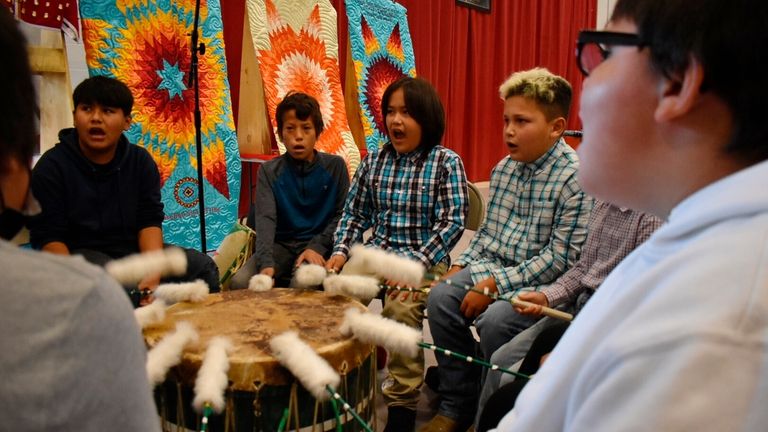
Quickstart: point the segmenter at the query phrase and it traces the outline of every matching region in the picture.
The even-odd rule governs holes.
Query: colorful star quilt
[[[187,86],[191,60],[190,35],[194,21],[195,0],[81,0],[80,7],[87,63],[91,75],[111,75],[125,82],[132,91],[135,99],[132,126],[126,134],[130,141],[147,149],[157,162],[162,182],[162,195],[165,208],[164,241],[182,246],[199,248],[200,242],[197,164],[194,119],[194,89]],[[223,41],[221,12],[219,0],[202,0],[199,23],[200,39],[206,46],[205,54],[199,56],[199,75],[204,195],[206,219],[206,245],[209,250],[215,249],[236,221],[241,167],[232,112]]]
[[[328,0],[246,0],[252,36],[264,85],[266,101],[273,129],[277,138],[275,115],[276,106],[289,91],[299,91],[309,94],[318,100],[323,116],[324,130],[318,139],[316,149],[341,156],[346,160],[351,175],[359,164],[360,154],[351,134],[347,120],[338,64],[338,46],[335,10]],[[281,154],[286,148],[277,139]]]
[[[376,152],[388,139],[384,131],[384,115],[381,111],[381,98],[389,84],[405,75],[416,77],[415,58],[407,21],[406,8],[390,0],[345,0],[348,19],[351,51],[354,65],[362,121],[368,152]]]

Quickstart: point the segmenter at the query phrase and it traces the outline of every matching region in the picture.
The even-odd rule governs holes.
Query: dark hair
[[[3,54],[3,64],[0,68],[0,92],[6,100],[0,106],[0,170],[3,170],[8,159],[14,157],[24,164],[30,164],[37,140],[35,120],[38,114],[37,99],[34,86],[32,81],[25,39],[8,9],[0,6],[0,50]]]
[[[763,58],[768,48],[768,34],[765,30],[765,24],[768,20],[768,2],[760,0],[619,0],[611,16],[612,21],[628,20],[636,24],[639,38],[650,47],[651,62],[655,70],[669,78],[681,75],[688,66],[691,57],[696,58],[703,66],[704,78],[701,90],[713,92],[727,104],[733,116],[734,126],[733,134],[726,150],[749,163],[755,163],[768,158],[768,129],[764,124],[768,111],[768,81],[761,71]]]
[[[440,144],[445,130],[445,114],[443,106],[437,92],[429,82],[423,79],[406,76],[395,81],[389,85],[382,96],[381,105],[381,112],[386,116],[390,99],[395,91],[402,88],[406,107],[411,117],[418,123],[422,130],[420,148],[428,150]],[[388,129],[385,120],[384,125],[385,131],[388,135]]]
[[[282,132],[284,121],[284,117],[287,112],[294,110],[296,117],[304,122],[307,118],[311,118],[313,124],[318,138],[324,127],[322,115],[318,101],[315,98],[304,93],[291,91],[284,98],[278,105],[276,109],[276,119],[279,135],[282,140]]]
[[[97,104],[106,107],[122,109],[124,115],[130,116],[134,100],[130,90],[124,83],[117,79],[105,76],[93,76],[82,81],[75,89],[73,95],[73,101],[75,109],[80,104]]]

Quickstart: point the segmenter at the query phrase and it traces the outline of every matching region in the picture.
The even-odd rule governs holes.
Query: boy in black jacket
[[[30,222],[30,239],[33,246],[44,251],[64,255],[79,254],[92,263],[102,265],[111,260],[135,253],[163,249],[162,223],[164,218],[163,205],[160,199],[160,178],[157,166],[148,152],[142,147],[131,144],[122,133],[130,127],[133,98],[127,86],[118,80],[103,76],[87,78],[73,92],[74,111],[73,115],[74,127],[59,131],[59,143],[43,155],[33,170],[31,184],[33,192],[41,204],[42,213]],[[219,290],[219,280],[217,266],[206,254],[187,249],[188,273],[179,280],[203,279],[213,292]],[[154,290],[160,282],[160,276],[156,274],[145,277],[138,285],[139,289]]]

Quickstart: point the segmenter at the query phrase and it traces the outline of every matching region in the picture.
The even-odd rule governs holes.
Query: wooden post
[[[41,30],[41,46],[29,46],[29,52],[31,69],[33,73],[41,76],[39,91],[40,117],[40,150],[41,154],[55,145],[58,141],[58,133],[61,129],[73,126],[72,113],[73,109],[71,96],[72,92],[70,80],[64,36],[61,31],[47,30]]]
[[[253,43],[247,13],[244,17],[243,41],[242,49],[238,121],[237,136],[241,155],[271,154],[272,140],[271,124],[268,117],[262,79],[259,68]]]
[[[347,41],[347,56],[344,89],[346,113],[351,132],[358,149],[367,150],[366,142],[361,117],[361,107],[359,101],[357,81],[353,58],[352,56],[350,39],[348,36]]]

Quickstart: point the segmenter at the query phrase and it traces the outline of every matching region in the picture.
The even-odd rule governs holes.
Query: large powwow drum
[[[208,431],[277,431],[282,421],[291,430],[322,431],[337,430],[337,415],[329,402],[317,402],[277,360],[270,355],[269,340],[288,330],[293,330],[340,374],[341,382],[337,391],[370,425],[373,421],[374,413],[375,366],[372,346],[341,335],[338,330],[347,307],[365,308],[359,303],[346,297],[326,295],[316,291],[285,289],[274,289],[266,292],[255,292],[247,290],[230,291],[210,295],[202,303],[179,303],[168,308],[165,320],[144,330],[145,341],[150,348],[155,345],[181,321],[191,322],[199,334],[199,340],[184,349],[181,364],[170,370],[165,382],[156,388],[155,396],[164,430],[176,430],[179,424],[188,429],[199,430],[201,417],[192,407],[194,382],[210,338],[223,335],[232,341],[234,348],[229,355],[230,367],[228,374],[229,386],[226,392],[226,407],[224,412],[209,419]],[[344,431],[362,430],[352,416],[342,412],[339,418]]]

